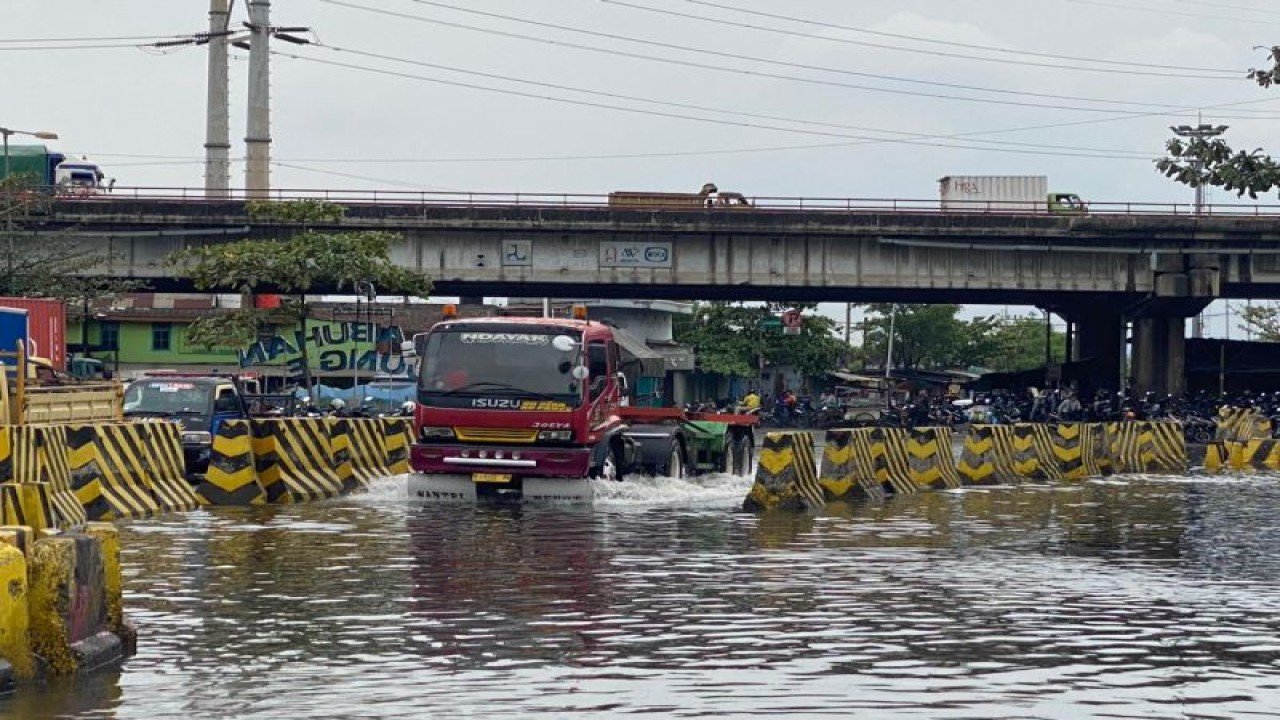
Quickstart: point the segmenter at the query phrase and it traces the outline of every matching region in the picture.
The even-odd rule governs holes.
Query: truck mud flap
[[[410,473],[407,477],[407,493],[410,501],[429,503],[447,503],[451,502],[468,503],[476,503],[478,493],[470,475],[449,475]]]
[[[528,502],[555,504],[576,504],[589,503],[593,501],[594,493],[591,482],[585,479],[524,478],[523,482],[523,501]]]

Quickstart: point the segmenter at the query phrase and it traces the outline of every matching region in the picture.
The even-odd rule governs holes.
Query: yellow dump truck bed
[[[13,407],[20,399],[15,393],[11,400],[10,423],[55,423],[119,421],[123,419],[123,386],[118,383],[83,383],[64,386],[27,386],[21,397],[24,407]]]

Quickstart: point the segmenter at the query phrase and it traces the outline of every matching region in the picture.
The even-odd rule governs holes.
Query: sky
[[[1076,192],[1096,207],[1109,203],[1189,204],[1193,191],[1161,176],[1153,167],[1174,124],[1229,124],[1226,138],[1237,148],[1276,146],[1280,90],[1263,90],[1244,77],[1247,69],[1266,65],[1264,47],[1280,43],[1280,20],[1265,0],[795,0],[786,4],[759,0],[279,0],[272,4],[273,25],[307,27],[308,46],[276,41],[271,62],[273,188],[602,195],[614,190],[695,191],[707,182],[755,197],[935,199],[940,176],[962,174],[1047,174],[1051,190]],[[118,187],[202,187],[207,55],[203,47],[151,48],[147,45],[208,30],[208,1],[7,0],[0,32],[1,126],[58,132],[57,148],[96,160]],[[243,157],[248,53],[234,49],[230,72],[232,158]],[[245,0],[234,0],[233,28],[247,19]],[[1209,190],[1208,202],[1239,202],[1233,194]],[[235,162],[231,184],[243,185],[243,163]]]

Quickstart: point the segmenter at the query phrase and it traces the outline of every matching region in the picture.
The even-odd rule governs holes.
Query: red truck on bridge
[[[626,474],[642,472],[677,477],[700,472],[749,473],[753,467],[755,416],[687,413],[677,408],[630,408],[622,352],[609,324],[587,321],[584,308],[575,308],[575,318],[493,318],[457,319],[446,310],[446,319],[415,339],[415,352],[420,356],[414,444],[411,449],[410,498],[427,501],[526,500],[578,502],[592,499],[591,479],[621,481]]]

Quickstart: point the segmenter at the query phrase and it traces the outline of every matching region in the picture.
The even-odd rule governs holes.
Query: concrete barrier
[[[905,434],[905,452],[908,468],[908,476],[913,485],[920,489],[953,489],[961,487],[961,480],[955,464],[952,434],[950,428],[941,427],[910,428]]]
[[[330,461],[337,479],[344,493],[349,492],[365,485],[367,481],[362,481],[354,475],[352,452],[351,419],[343,418],[329,418],[327,422],[331,456]]]
[[[332,466],[332,452],[325,418],[290,418],[289,419],[251,420],[253,451],[257,475],[269,502],[295,502],[331,498],[342,494],[342,483]]]
[[[867,429],[834,429],[826,431],[823,456],[818,480],[827,501],[845,501],[883,498],[885,493],[882,487],[874,481],[869,457],[863,449],[866,445],[865,438],[860,444],[854,437],[866,434]]]
[[[1062,479],[1062,474],[1053,451],[1053,445],[1045,425],[1030,423],[1019,423],[1012,426],[1011,441],[1013,457],[1013,467],[1015,472],[1021,479],[1048,482]]]
[[[0,659],[8,664],[8,668],[0,667],[0,682],[6,686],[14,679],[29,679],[35,676],[35,660],[30,648],[29,618],[30,612],[29,602],[28,569],[25,554],[19,548],[6,544],[0,544],[0,587],[3,591],[0,595]]]
[[[1007,425],[971,425],[965,439],[957,469],[965,485],[998,485],[1013,484],[1021,480],[1014,468],[1012,445],[1012,428]]]
[[[1220,410],[1216,422],[1216,429],[1215,440],[1242,443],[1252,440],[1259,440],[1270,439],[1272,435],[1272,429],[1270,420],[1256,408],[1236,408],[1226,407]]]
[[[1177,423],[1149,422],[1136,422],[1109,423],[1106,428],[1116,473],[1143,473],[1180,472],[1188,469],[1186,446],[1181,427]]]
[[[817,479],[812,436],[807,432],[771,432],[766,434],[759,456],[754,484],[743,504],[747,511],[773,510],[818,510],[826,504],[823,490]]]
[[[213,505],[249,505],[264,504],[267,500],[267,495],[258,478],[253,450],[252,433],[249,420],[226,420],[221,423],[212,438],[209,466],[205,475],[196,488],[197,494],[206,502]]]
[[[125,651],[120,636],[111,630],[108,608],[120,598],[109,598],[106,564],[101,540],[83,533],[69,532],[36,540],[27,556],[29,583],[29,634],[31,651],[43,661],[46,671],[57,676],[88,671],[120,659]],[[110,534],[116,531],[109,526],[96,532]]]
[[[11,452],[11,462],[6,465],[0,464],[0,481],[21,483],[32,482],[48,483],[53,512],[53,527],[70,527],[87,521],[86,512],[73,491],[67,454],[66,429],[61,426],[26,425],[0,428],[1,444]]]
[[[68,455],[72,483],[76,496],[91,520],[110,520],[151,516],[159,513],[161,509],[152,492],[146,478],[151,471],[130,434],[126,433],[123,425],[86,424],[68,426],[67,431]]]
[[[410,469],[409,460],[409,455],[413,440],[413,424],[408,418],[381,418],[383,433],[383,445],[385,452],[387,470],[389,475],[396,475],[408,473]]]
[[[138,456],[147,470],[143,477],[160,509],[169,512],[186,512],[200,507],[203,503],[187,480],[184,461],[180,426],[174,422],[151,421],[124,425],[121,431],[137,450]]]
[[[350,451],[353,475],[360,483],[365,484],[377,478],[389,476],[391,473],[387,463],[387,453],[384,438],[382,421],[377,419],[355,418],[347,420],[350,431]]]

